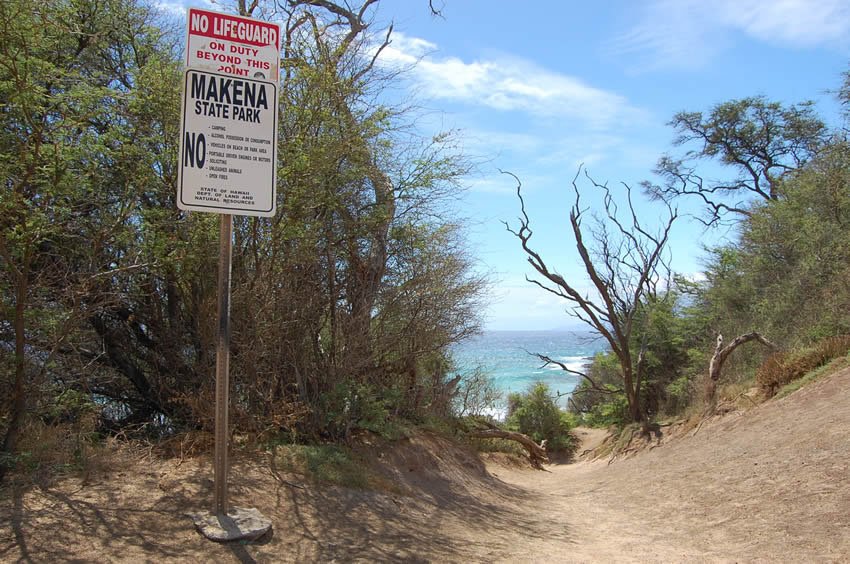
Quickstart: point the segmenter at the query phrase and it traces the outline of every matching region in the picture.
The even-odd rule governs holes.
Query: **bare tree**
[[[595,296],[582,293],[576,283],[569,281],[548,265],[543,257],[531,247],[530,241],[533,234],[521,192],[521,183],[517,177],[517,193],[521,206],[518,230],[505,223],[507,230],[519,239],[528,261],[542,279],[526,279],[571,304],[573,314],[606,340],[612,352],[619,361],[624,392],[627,399],[631,420],[647,424],[646,414],[641,404],[640,389],[645,376],[644,343],[638,351],[633,350],[633,329],[641,304],[649,297],[657,294],[660,286],[668,280],[670,272],[664,252],[677,211],[666,203],[666,212],[656,232],[652,232],[641,223],[634,207],[631,188],[623,183],[626,213],[621,213],[613,194],[606,184],[598,184],[585,172],[585,176],[594,188],[603,193],[604,217],[598,217],[593,228],[587,229],[581,225],[589,208],[583,207],[577,181],[582,171],[581,166],[572,182],[575,199],[570,211],[570,227],[584,272],[595,291]],[[563,364],[541,355],[545,362],[558,364],[563,370],[584,377],[594,388],[599,388],[586,374],[569,369]],[[584,241],[588,234],[594,240],[591,247]]]
[[[724,347],[722,334],[718,334],[716,341],[716,347],[709,364],[709,374],[706,380],[705,392],[706,396],[705,400],[711,410],[715,405],[715,396],[717,384],[720,380],[722,368],[725,362],[738,346],[745,344],[751,341],[756,341],[774,351],[778,349],[776,345],[756,332],[751,332],[737,337]]]

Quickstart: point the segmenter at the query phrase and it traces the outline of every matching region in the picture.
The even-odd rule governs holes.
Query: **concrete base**
[[[233,507],[229,510],[227,515],[217,515],[210,512],[190,514],[199,532],[209,539],[218,542],[224,542],[238,540],[255,540],[266,534],[272,527],[271,521],[262,515],[256,508],[237,508]]]

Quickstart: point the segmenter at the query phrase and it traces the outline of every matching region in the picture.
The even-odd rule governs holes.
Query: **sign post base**
[[[219,515],[207,512],[190,514],[198,531],[210,540],[218,542],[226,542],[240,540],[256,540],[270,531],[272,527],[271,520],[265,517],[255,508],[234,508],[230,509],[228,513]]]

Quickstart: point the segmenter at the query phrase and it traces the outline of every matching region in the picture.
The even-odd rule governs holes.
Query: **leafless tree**
[[[595,295],[582,293],[576,281],[570,281],[548,265],[546,261],[531,245],[532,231],[521,191],[521,183],[517,177],[517,193],[521,207],[518,230],[506,224],[507,230],[519,239],[528,261],[540,277],[526,280],[570,303],[573,314],[605,339],[620,365],[623,387],[632,421],[646,423],[646,414],[641,404],[640,389],[645,376],[645,343],[634,350],[633,337],[637,312],[647,298],[663,291],[670,272],[664,252],[677,211],[668,204],[656,232],[642,224],[635,210],[630,186],[623,184],[624,194],[620,199],[625,205],[625,212],[621,212],[614,195],[607,185],[597,183],[584,171],[584,175],[593,188],[602,192],[604,216],[597,217],[595,225],[589,229],[582,225],[589,208],[583,206],[577,181],[583,170],[580,166],[572,182],[575,198],[569,216],[571,233],[581,260],[582,272],[591,282]],[[563,370],[584,377],[594,389],[602,389],[585,374],[573,370],[541,354],[543,362],[558,364]],[[593,240],[590,246],[586,241],[588,235]]]
[[[740,335],[724,346],[722,333],[717,335],[715,351],[710,360],[708,378],[706,379],[705,396],[706,403],[710,409],[714,408],[716,399],[715,395],[717,386],[722,374],[722,368],[727,359],[737,347],[752,341],[756,341],[774,351],[778,350],[777,346],[757,332],[751,332],[746,334]]]

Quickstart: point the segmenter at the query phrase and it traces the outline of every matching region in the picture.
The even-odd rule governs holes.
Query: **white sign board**
[[[279,79],[280,52],[280,25],[255,19],[194,8],[189,8],[186,47],[186,62],[188,68],[197,68],[230,75],[276,81]]]
[[[182,210],[269,217],[275,215],[276,201],[276,138],[278,118],[277,83],[189,68],[185,70],[178,175],[178,207]]]

